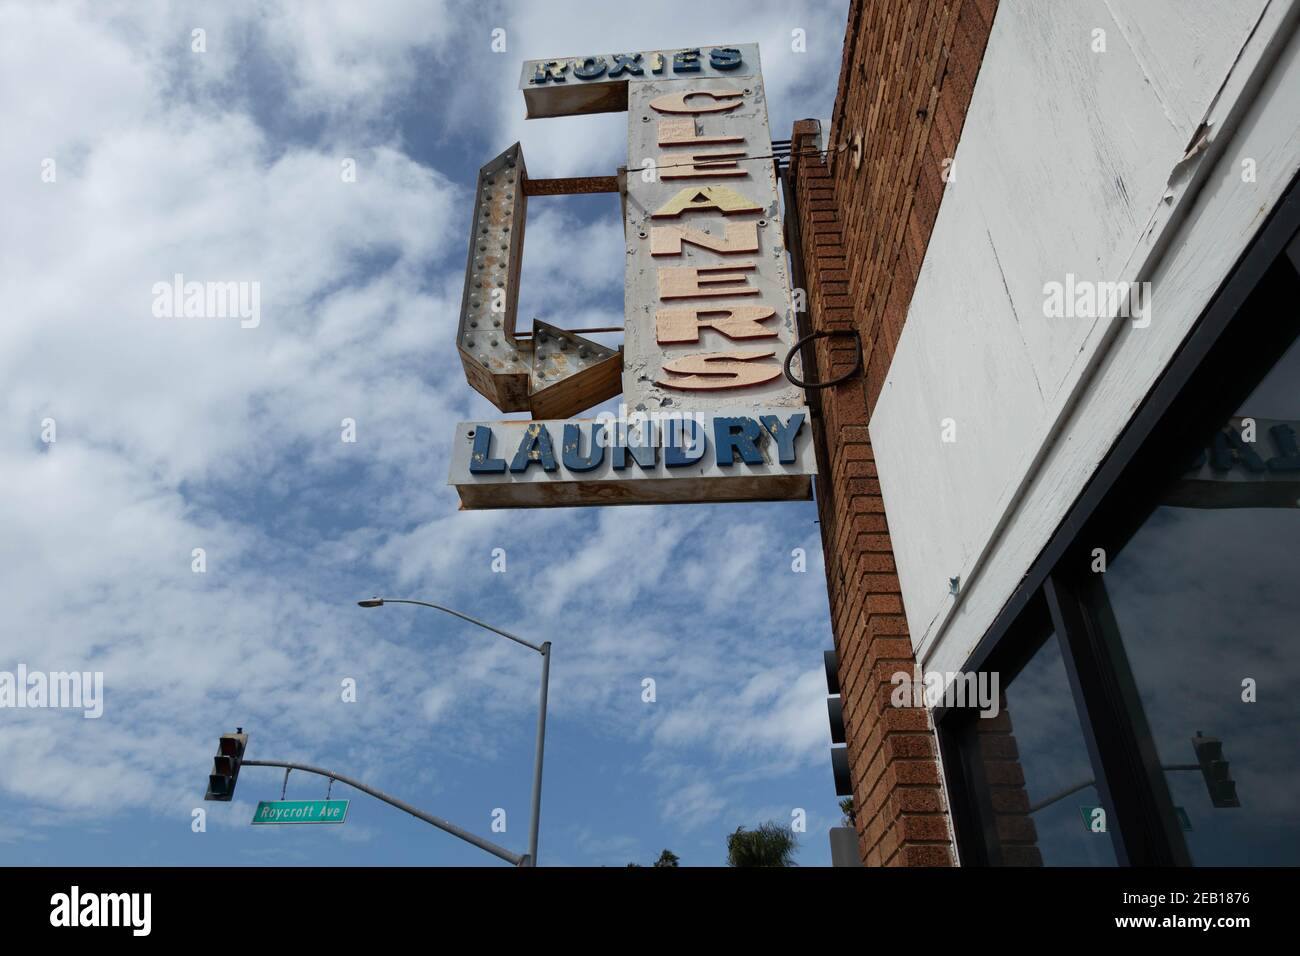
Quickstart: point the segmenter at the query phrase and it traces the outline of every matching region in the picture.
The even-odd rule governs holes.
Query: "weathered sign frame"
[[[808,499],[816,467],[804,390],[783,369],[786,359],[798,366],[796,317],[782,228],[779,194],[757,43],[524,62],[520,83],[530,119],[628,109],[628,166],[616,177],[591,177],[572,187],[557,179],[530,191],[519,143],[488,164],[480,175],[458,344],[471,383],[503,411],[530,411],[534,421],[461,423],[456,432],[449,482],[458,488],[463,508],[538,507],[645,503]],[[619,186],[626,253],[624,342],[617,354],[543,322],[528,341],[513,335],[526,195],[609,189]],[[626,462],[630,446],[594,461],[578,451],[584,422],[562,420],[618,394],[620,377],[623,402],[617,428],[640,416],[680,415],[698,423],[729,460],[691,459],[665,442],[659,454]],[[739,454],[728,431],[712,431],[719,422],[742,429],[748,443]],[[485,294],[494,294],[495,313],[489,312]],[[515,449],[508,467],[501,448]]]

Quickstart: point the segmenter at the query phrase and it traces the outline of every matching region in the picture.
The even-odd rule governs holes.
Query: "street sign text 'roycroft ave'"
[[[314,800],[312,801],[262,801],[258,804],[251,824],[340,824],[345,822],[349,804],[349,800]]]

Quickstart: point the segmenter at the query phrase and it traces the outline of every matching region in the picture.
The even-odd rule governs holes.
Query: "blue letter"
[[[702,459],[707,445],[707,440],[694,419],[669,419],[666,424],[667,432],[665,447],[665,466],[669,468],[689,466],[697,463]]]
[[[739,450],[742,461],[747,464],[764,464],[764,459],[755,445],[761,438],[762,432],[757,422],[747,417],[716,417],[714,421],[715,441],[717,464],[724,467],[731,467],[735,462],[734,453]]]
[[[710,63],[713,68],[720,71],[728,71],[736,69],[741,66],[742,62],[741,50],[734,48],[714,48],[710,54]]]
[[[700,50],[698,48],[689,50],[682,50],[673,55],[673,73],[699,72],[701,68],[699,61]]]
[[[549,433],[545,425],[539,422],[528,423],[516,454],[510,465],[510,472],[525,472],[530,463],[539,462],[546,472],[555,470],[557,466]]]
[[[602,57],[589,56],[574,61],[574,75],[581,79],[593,79],[605,73],[607,65]]]
[[[795,461],[794,441],[801,430],[805,417],[801,412],[790,417],[788,425],[783,427],[778,416],[762,416],[760,420],[765,428],[775,439],[778,447],[778,459],[781,464],[789,464]]]
[[[473,437],[474,441],[470,461],[469,470],[471,474],[503,473],[506,467],[504,459],[490,458],[490,448],[492,433],[491,428],[485,425],[479,425],[474,428]]]
[[[604,449],[599,440],[604,426],[600,423],[595,423],[592,427],[589,451],[585,457],[579,454],[581,431],[577,424],[565,424],[563,433],[562,456],[564,467],[572,472],[587,472],[595,469],[603,463]]]
[[[632,75],[640,76],[644,73],[641,64],[641,53],[634,54],[614,54],[614,66],[607,71],[610,78],[616,78],[626,72]]]
[[[656,464],[656,450],[650,423],[642,424],[640,430],[644,437],[649,433],[649,438],[643,437],[642,442],[636,445],[629,445],[627,438],[628,428],[626,424],[620,422],[616,427],[616,440],[611,452],[612,469],[620,471],[627,467],[627,452],[631,452],[633,458],[642,469],[653,470]]]
[[[1271,470],[1277,472],[1295,472],[1300,471],[1300,449],[1298,449],[1295,430],[1286,424],[1282,423],[1271,426],[1269,430],[1281,454],[1267,462],[1267,467]]]

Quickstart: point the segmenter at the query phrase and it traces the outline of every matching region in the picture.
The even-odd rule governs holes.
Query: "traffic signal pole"
[[[424,601],[377,598],[357,602],[362,607],[378,607],[388,603],[412,604],[439,610],[497,634],[538,653],[543,658],[532,785],[528,852],[521,855],[480,837],[441,818],[425,812],[359,781],[327,769],[295,762],[242,759],[248,737],[240,728],[236,734],[222,735],[205,799],[228,801],[232,799],[240,766],[260,766],[275,767],[315,774],[339,781],[378,799],[516,866],[536,866],[538,846],[542,777],[551,654],[551,641],[539,645],[450,608]]]
[[[1033,813],[1059,801],[1077,792],[1095,784],[1095,778],[1089,778],[1071,786],[1048,797],[1030,806],[1028,812]],[[1171,765],[1162,765],[1160,770],[1168,772],[1203,770],[1200,764],[1173,764]]]
[[[321,775],[345,784],[391,805],[421,820],[445,831],[516,866],[528,865],[528,856],[518,854],[478,836],[446,820],[425,812],[379,790],[347,776],[322,768],[300,763],[269,760],[246,760],[241,761],[243,766],[263,766],[283,768]]]

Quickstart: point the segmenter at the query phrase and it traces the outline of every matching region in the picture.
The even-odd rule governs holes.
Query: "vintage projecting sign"
[[[627,109],[629,123],[627,167],[615,177],[529,181],[518,144],[482,168],[458,343],[469,382],[503,411],[529,411],[535,421],[467,423],[459,426],[450,478],[466,508],[808,498],[815,469],[812,432],[802,390],[785,375],[783,364],[798,339],[758,47],[745,45],[593,55],[526,62],[520,80],[530,119]],[[620,195],[626,256],[623,347],[617,352],[550,324],[535,321],[531,338],[514,335],[518,279],[527,195],[616,190]],[[705,442],[701,459],[685,462],[662,435],[654,465],[622,466],[618,444],[597,465],[567,454],[569,434],[582,446],[585,423],[557,421],[610,399],[621,390],[623,409],[609,430],[624,434],[637,418],[685,417]],[[714,425],[742,421],[748,438],[745,454],[711,462],[709,448],[733,449],[729,436]],[[517,449],[532,440],[538,468]],[[510,465],[486,471],[477,457]]]

